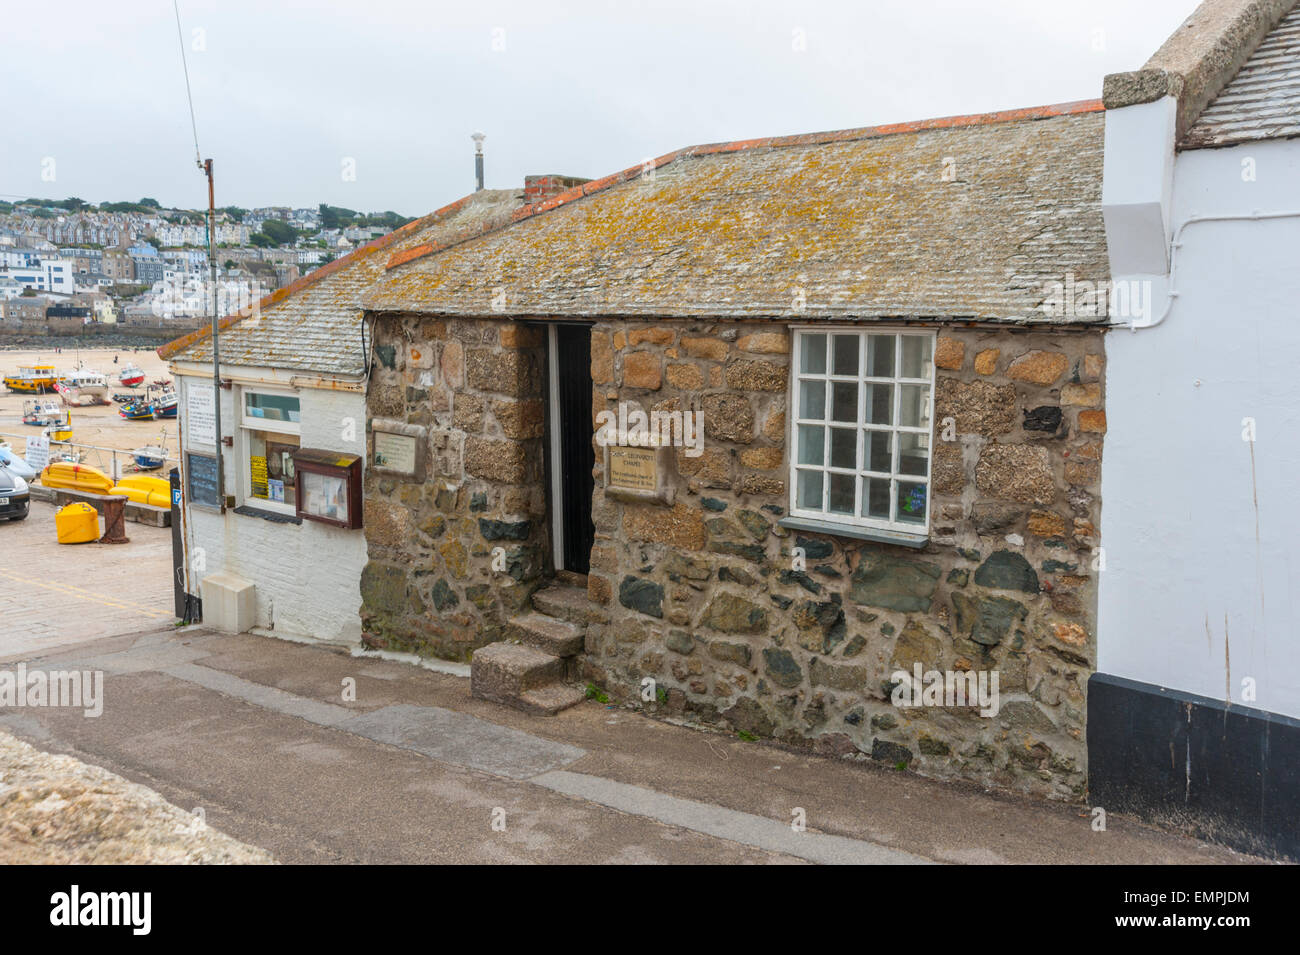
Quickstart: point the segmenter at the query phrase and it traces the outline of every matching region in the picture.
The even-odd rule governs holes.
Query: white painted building
[[[360,641],[360,578],[368,557],[363,531],[325,524],[297,508],[298,453],[306,448],[365,458],[367,353],[359,298],[381,276],[391,255],[423,242],[444,240],[477,211],[477,197],[407,225],[382,241],[310,274],[288,297],[263,299],[259,309],[226,320],[220,335],[221,379],[228,385],[220,389],[221,439],[214,432],[211,334],[207,327],[159,349],[179,382],[187,592],[203,598],[202,617],[208,625],[303,640],[353,645]],[[222,468],[225,502],[214,493],[216,460]]]
[[[14,265],[0,269],[0,278],[8,278],[25,288],[30,288],[37,291],[71,295],[75,290],[75,268],[72,260],[58,257],[41,257],[31,260],[27,265]]]
[[[1296,814],[1300,721],[1300,625],[1296,623],[1300,509],[1294,505],[1300,467],[1300,102],[1300,14],[1293,0],[1211,0],[1137,73],[1108,77],[1104,207],[1113,279],[1151,292],[1147,313],[1115,317],[1119,328],[1107,335],[1107,431],[1102,481],[1104,569],[1099,578],[1098,672],[1090,684],[1089,761],[1093,790],[1157,816],[1178,812],[1242,845],[1300,853]],[[1130,774],[1128,789],[1109,777]]]

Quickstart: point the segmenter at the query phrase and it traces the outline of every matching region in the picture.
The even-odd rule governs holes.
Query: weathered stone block
[[[1024,605],[1009,598],[991,596],[973,597],[956,591],[952,596],[955,629],[960,634],[970,637],[974,642],[984,646],[996,646],[1005,638],[1012,626],[1026,618],[1028,611]]]
[[[684,500],[678,500],[671,509],[656,505],[625,505],[623,516],[623,533],[630,540],[653,541],[688,550],[702,550],[708,542],[708,535],[702,512]]]
[[[464,448],[464,468],[471,475],[495,482],[511,484],[522,484],[528,480],[528,456],[525,444],[507,440],[501,441],[471,435],[466,438]]]
[[[996,385],[986,381],[962,382],[953,378],[939,378],[935,394],[935,415],[938,422],[949,416],[955,420],[958,433],[994,436],[1007,433],[1014,427],[1016,406],[1015,386],[1011,385]]]
[[[737,340],[737,347],[742,351],[753,353],[782,354],[790,353],[790,338],[785,332],[761,332],[742,336]]]
[[[791,688],[799,685],[802,681],[803,676],[802,671],[792,654],[787,650],[766,647],[763,651],[765,674],[775,685],[787,688]]]
[[[786,366],[760,360],[737,360],[727,365],[725,371],[726,386],[735,391],[761,391],[782,392],[786,391],[788,370]]]
[[[742,451],[740,457],[741,466],[760,470],[772,470],[781,467],[784,461],[784,451],[780,448],[751,448]]]
[[[936,343],[934,358],[935,367],[948,370],[960,370],[964,362],[965,344],[959,340],[946,336],[939,336]]]
[[[1061,404],[1069,406],[1076,406],[1095,407],[1099,405],[1101,400],[1101,388],[1099,383],[1082,384],[1070,383],[1063,386],[1061,390]]]
[[[1000,352],[1000,349],[987,349],[981,351],[975,356],[974,365],[974,369],[977,374],[988,376],[995,373]]]
[[[859,604],[906,612],[930,610],[941,573],[939,565],[917,560],[863,550],[860,561],[851,578],[850,599]]]
[[[702,399],[701,408],[704,418],[704,430],[708,437],[740,444],[749,444],[753,440],[755,424],[754,410],[750,401],[745,395],[722,393],[707,395]]]
[[[759,634],[767,632],[767,613],[763,608],[737,595],[724,591],[719,591],[713,597],[700,622],[701,626],[727,633]]]
[[[1035,594],[1039,592],[1039,582],[1036,574],[1024,556],[1013,551],[1001,550],[993,553],[976,571],[974,580],[977,585],[991,588],[1015,590]]]
[[[637,612],[662,619],[664,592],[662,585],[650,580],[629,575],[623,578],[619,586],[619,601],[621,605]]]
[[[698,365],[689,363],[669,363],[665,370],[666,381],[671,387],[683,390],[694,391],[702,389],[705,384],[704,374]]]
[[[1059,352],[1038,350],[1033,350],[1013,360],[1007,368],[1006,377],[1045,387],[1055,383],[1065,371],[1070,363],[1067,356]]]
[[[651,390],[658,390],[662,385],[662,375],[661,360],[656,353],[648,351],[628,352],[624,357],[623,374],[623,386],[629,388]]]
[[[684,337],[681,341],[681,346],[688,356],[700,358],[705,358],[716,361],[724,360],[728,351],[728,344],[723,340],[716,338],[688,338]]]
[[[514,439],[526,439],[542,437],[545,432],[545,403],[540,399],[496,399],[491,402],[492,411],[505,436]]]
[[[1026,503],[1050,504],[1056,496],[1055,482],[1047,449],[1036,445],[1010,444],[990,444],[983,449],[976,467],[976,482],[978,490],[993,497]]]

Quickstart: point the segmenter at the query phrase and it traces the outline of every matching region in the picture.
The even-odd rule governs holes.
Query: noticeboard
[[[185,469],[186,481],[186,490],[189,500],[192,504],[215,509],[220,507],[218,484],[218,459],[214,456],[187,452]]]

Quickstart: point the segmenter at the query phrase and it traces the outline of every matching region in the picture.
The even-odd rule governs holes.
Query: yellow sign
[[[657,453],[655,449],[635,447],[610,447],[609,452],[609,467],[607,482],[609,486],[639,490],[656,491],[658,486]]]
[[[267,477],[267,462],[265,456],[250,456],[250,464],[251,492],[254,497],[266,497],[268,492]]]

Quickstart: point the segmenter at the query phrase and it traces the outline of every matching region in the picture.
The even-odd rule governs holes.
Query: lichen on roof
[[[222,364],[303,370],[328,375],[359,376],[363,371],[360,295],[381,275],[391,256],[428,243],[453,243],[509,221],[510,213],[522,203],[522,190],[482,190],[404,226],[311,273],[262,300],[258,310],[250,316],[233,315],[221,320],[220,340]],[[211,329],[206,327],[158,349],[161,357],[176,361],[212,362]]]
[[[1039,309],[1051,282],[1109,279],[1100,204],[1104,118],[1096,101],[1006,114],[686,149],[665,157],[650,170],[635,169],[590,183],[552,201],[516,211],[514,224],[408,262],[396,256],[388,274],[362,298],[368,309],[468,316],[503,314],[517,316],[826,319],[947,318],[1038,323],[1056,320]]]

